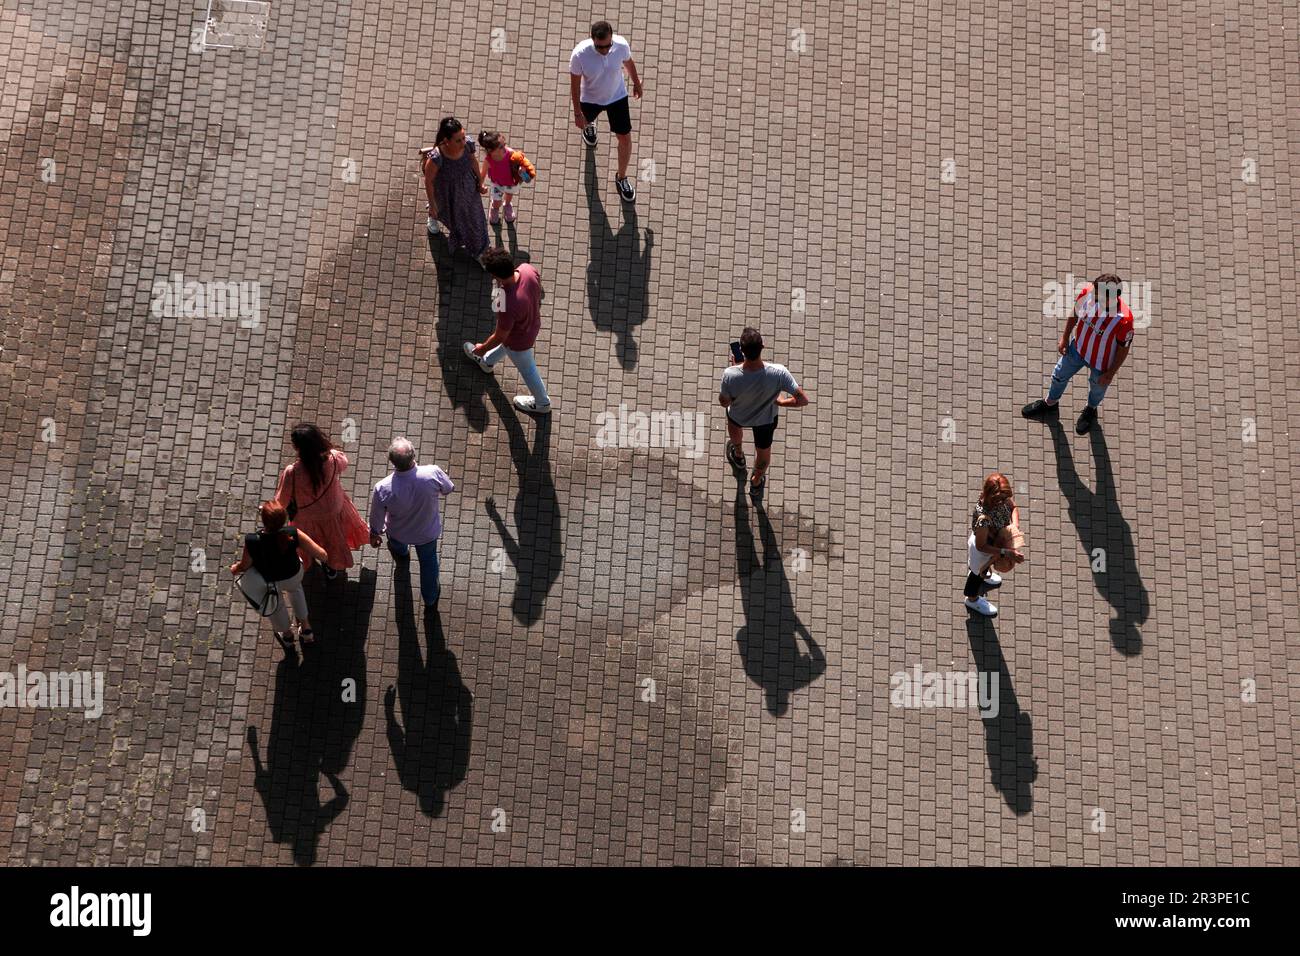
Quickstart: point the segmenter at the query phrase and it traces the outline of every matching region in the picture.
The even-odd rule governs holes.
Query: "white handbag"
[[[271,616],[279,609],[281,601],[280,594],[274,582],[268,582],[255,568],[251,567],[236,578],[236,586],[249,605],[263,617]]]

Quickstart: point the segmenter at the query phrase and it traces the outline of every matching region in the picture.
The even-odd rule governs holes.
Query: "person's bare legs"
[[[764,479],[772,457],[772,450],[770,446],[768,448],[756,450],[755,465],[751,477],[751,484],[757,486],[761,484]]]
[[[618,171],[617,178],[620,179],[626,178],[632,150],[632,137],[630,133],[628,134],[616,134],[618,165]]]
[[[728,417],[727,424],[728,437],[732,445],[743,452],[743,431],[741,427],[737,425]]]

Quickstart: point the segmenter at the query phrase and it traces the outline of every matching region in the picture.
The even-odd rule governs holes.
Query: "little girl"
[[[506,145],[503,135],[496,131],[483,130],[479,135],[478,142],[484,152],[483,175],[490,185],[491,199],[489,222],[495,225],[499,222],[499,211],[503,201],[505,206],[504,217],[506,222],[515,222],[516,212],[512,201],[522,183],[530,182],[536,175],[535,167],[521,151],[512,150]]]

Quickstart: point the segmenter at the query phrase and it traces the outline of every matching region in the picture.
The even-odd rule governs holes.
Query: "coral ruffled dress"
[[[354,565],[352,551],[364,546],[370,539],[369,528],[342,486],[341,477],[350,464],[345,454],[335,448],[324,465],[323,487],[313,488],[310,476],[296,461],[283,469],[276,492],[276,500],[287,509],[291,500],[296,501],[298,510],[291,522],[327,551],[329,566],[338,571]]]

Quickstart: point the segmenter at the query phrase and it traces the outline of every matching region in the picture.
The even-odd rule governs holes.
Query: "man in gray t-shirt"
[[[744,361],[725,370],[721,381],[719,402],[727,410],[728,428],[727,459],[736,470],[743,473],[746,467],[742,445],[744,428],[752,428],[756,449],[756,458],[750,486],[751,495],[758,499],[764,490],[767,470],[770,464],[772,443],[777,422],[777,407],[800,408],[809,404],[809,399],[788,370],[780,364],[763,362],[760,356],[763,348],[761,336],[756,329],[746,328],[741,336],[740,345]]]

